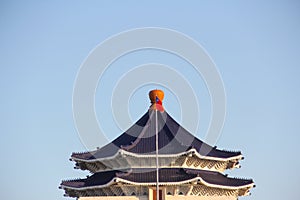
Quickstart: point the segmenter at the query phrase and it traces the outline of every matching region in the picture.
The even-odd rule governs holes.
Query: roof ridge
[[[62,180],[62,183],[69,182],[73,182],[81,180],[84,180],[80,178],[73,178],[75,179],[70,179]]]
[[[88,153],[91,154],[91,151],[83,151],[81,152],[73,152],[72,155],[77,154],[75,155],[80,155]]]
[[[253,182],[253,179],[249,178],[251,179],[243,177],[229,177],[227,178],[238,180],[251,181]]]
[[[215,148],[218,150],[230,153],[241,153],[241,151],[237,150],[233,150],[223,149],[219,149]]]
[[[153,111],[150,115],[150,116],[146,124],[143,128],[141,132],[135,140],[129,145],[121,145],[120,148],[124,150],[128,151],[133,148],[138,144],[145,134],[147,129],[148,128],[150,124],[150,120],[153,114]]]

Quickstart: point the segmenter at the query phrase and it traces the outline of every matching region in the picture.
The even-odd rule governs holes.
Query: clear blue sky
[[[129,29],[152,26],[174,29],[191,37],[203,46],[217,65],[224,82],[227,98],[227,115],[222,134],[217,143],[217,147],[234,150],[241,150],[246,158],[241,162],[242,168],[227,172],[232,176],[253,178],[257,186],[252,191],[252,196],[240,198],[262,200],[297,199],[300,180],[298,170],[300,166],[298,144],[300,140],[299,106],[300,66],[299,54],[300,50],[300,4],[297,0],[277,1],[191,1],[183,3],[153,1],[144,4],[139,1],[124,1],[120,3],[112,1],[37,1],[6,1],[0,2],[0,95],[0,150],[2,154],[0,167],[1,183],[0,199],[24,199],[39,200],[65,199],[62,190],[58,189],[61,179],[83,177],[89,173],[73,170],[73,163],[68,160],[72,151],[86,151],[76,131],[72,111],[72,97],[73,87],[80,65],[94,47],[110,36]],[[145,52],[141,54],[131,55],[119,60],[110,73],[113,80],[118,80],[118,66],[134,66],[152,61],[170,64],[181,63],[169,55]],[[129,109],[133,119],[138,119],[148,108],[148,98],[145,94],[150,87],[145,87],[135,93],[129,103]],[[101,114],[101,106],[109,108],[111,96],[109,92],[114,83],[110,82],[105,86],[100,83],[96,96],[97,103],[103,95],[103,104],[96,103],[97,115],[100,120],[105,116],[111,116],[110,110]],[[210,106],[207,98],[198,91],[199,103],[203,111],[199,138],[207,126],[206,107]],[[180,115],[176,101],[166,97],[165,108],[180,122]],[[108,121],[107,126],[103,128],[110,140],[121,133],[112,122]],[[187,77],[193,87],[204,84],[200,77]],[[187,68],[179,67],[182,74],[186,75]],[[141,104],[134,103],[138,100],[145,102]]]

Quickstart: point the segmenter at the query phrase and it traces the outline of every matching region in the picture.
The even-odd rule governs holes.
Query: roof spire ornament
[[[151,103],[151,105],[149,109],[152,110],[157,110],[162,112],[164,111],[164,107],[162,106],[162,102],[164,98],[164,92],[162,90],[154,89],[156,90],[152,90],[149,92],[149,96]]]

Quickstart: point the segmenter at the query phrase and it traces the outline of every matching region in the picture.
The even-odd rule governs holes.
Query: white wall
[[[79,200],[148,200],[148,196],[141,196],[137,197],[133,196],[99,196],[95,197],[80,197]]]
[[[236,200],[237,198],[233,196],[188,196],[178,195],[174,196],[170,195],[167,195],[165,198],[165,200]]]
[[[231,196],[188,196],[178,195],[174,196],[170,195],[166,195],[165,198],[165,200],[235,200],[238,198]],[[80,197],[79,200],[148,200],[148,196],[142,196],[138,197],[132,196],[100,196],[96,197]]]

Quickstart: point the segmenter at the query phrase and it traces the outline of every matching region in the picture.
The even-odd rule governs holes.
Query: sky
[[[25,199],[38,200],[67,199],[58,188],[61,180],[85,177],[89,172],[72,169],[75,164],[69,161],[70,153],[86,151],[86,145],[83,139],[85,133],[79,133],[73,115],[73,91],[77,76],[83,63],[97,46],[112,36],[128,30],[147,27],[158,27],[177,31],[193,39],[204,49],[215,64],[223,81],[226,95],[226,116],[224,126],[215,144],[221,149],[241,150],[245,158],[241,163],[242,168],[224,172],[234,177],[253,178],[257,187],[251,190],[251,196],[239,198],[261,200],[297,199],[300,182],[300,176],[297,170],[300,166],[298,143],[300,139],[299,107],[300,65],[299,55],[300,49],[300,4],[297,0],[275,1],[191,1],[185,2],[163,1],[142,2],[138,1],[23,1],[0,1],[0,133],[0,149],[2,156],[0,168],[1,182],[0,199]],[[124,55],[110,65],[101,78],[95,92],[95,114],[108,142],[122,133],[126,124],[120,127],[113,112],[114,89],[120,80],[138,66],[148,63],[159,63],[168,66],[188,81],[196,96],[197,104],[181,104],[180,94],[173,92],[174,88],[157,83],[138,85],[136,90],[127,92],[132,96],[124,99],[124,106],[133,123],[146,112],[149,106],[148,91],[157,87],[165,90],[164,107],[179,123],[184,121],[182,114],[184,110],[195,109],[200,114],[193,124],[200,125],[193,133],[202,140],[208,128],[213,110],[209,92],[202,76],[196,73],[193,67],[181,58],[168,52],[146,49]],[[148,75],[155,77],[156,73]]]

